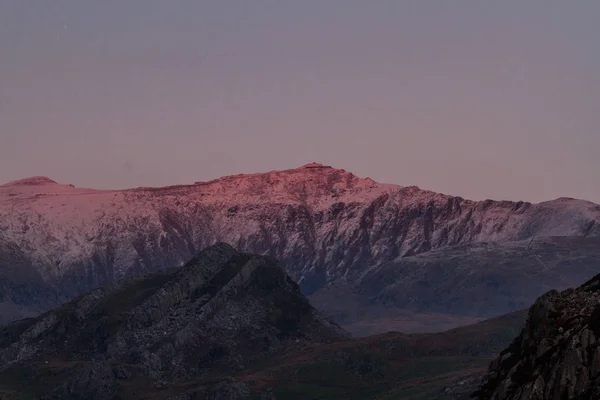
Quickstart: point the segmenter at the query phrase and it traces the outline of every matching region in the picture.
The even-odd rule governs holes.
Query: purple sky
[[[272,0],[185,1],[139,0],[68,1],[0,0],[0,183],[33,175],[46,175],[59,182],[100,189],[189,183],[230,174],[293,168],[314,160],[384,182],[411,185],[474,199],[488,198],[538,201],[564,196],[600,201],[600,1],[508,0],[493,2],[458,1]]]

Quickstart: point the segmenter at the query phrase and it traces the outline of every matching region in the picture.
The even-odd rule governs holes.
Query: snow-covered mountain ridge
[[[127,276],[183,263],[201,249],[216,242],[228,242],[240,250],[271,255],[279,259],[308,295],[328,283],[353,280],[370,266],[436,248],[464,243],[523,240],[535,236],[600,236],[600,206],[586,201],[563,198],[538,204],[489,200],[478,202],[410,187],[378,183],[368,178],[362,179],[349,172],[312,163],[296,169],[255,174],[229,176],[207,182],[167,187],[104,191],[62,185],[44,177],[35,177],[9,183],[0,187],[0,260],[7,257],[6,250],[27,258],[36,272],[49,284],[57,285],[69,295]]]

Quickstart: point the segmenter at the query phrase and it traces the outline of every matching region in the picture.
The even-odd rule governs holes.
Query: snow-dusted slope
[[[358,177],[346,171],[314,164],[295,169],[257,174],[230,176],[207,182],[161,188],[141,188],[118,191],[101,191],[62,185],[43,177],[30,178],[0,186],[0,240],[28,257],[35,270],[49,283],[58,285],[68,294],[74,294],[122,277],[167,266],[179,265],[205,246],[221,241],[230,243],[243,251],[270,254],[281,261],[307,294],[328,283],[353,279],[371,265],[453,244],[487,241],[523,240],[533,236],[600,236],[600,206],[582,200],[562,199],[533,205],[525,202],[492,201],[476,202],[410,187],[382,184]]]

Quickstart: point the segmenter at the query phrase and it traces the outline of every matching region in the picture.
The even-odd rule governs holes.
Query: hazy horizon
[[[228,175],[294,168],[315,160],[381,182],[421,188],[477,200],[489,198],[536,202],[569,196],[600,203],[600,54],[600,3],[513,0],[492,4],[457,2],[365,2],[357,0],[255,2],[113,1],[83,3],[59,0],[51,2],[9,1],[0,4],[0,184],[38,174],[80,187],[106,189],[187,184]]]

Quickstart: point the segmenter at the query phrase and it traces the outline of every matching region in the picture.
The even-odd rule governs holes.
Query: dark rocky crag
[[[269,257],[236,252],[231,246],[221,243],[208,248],[181,268],[161,272],[89,292],[60,307],[37,318],[17,321],[0,329],[0,398],[97,399],[138,398],[145,393],[163,392],[178,399],[208,398],[229,393],[228,399],[243,398],[248,388],[230,379],[222,379],[277,353],[347,338],[348,334],[319,314],[301,293],[297,284]]]
[[[530,309],[526,325],[520,334],[507,349],[503,351],[497,359],[492,362],[483,384],[473,397],[483,400],[562,400],[569,399],[588,400],[600,398],[600,349],[598,340],[600,336],[600,276],[599,274],[577,289],[569,289],[562,292],[551,291],[540,297]]]

